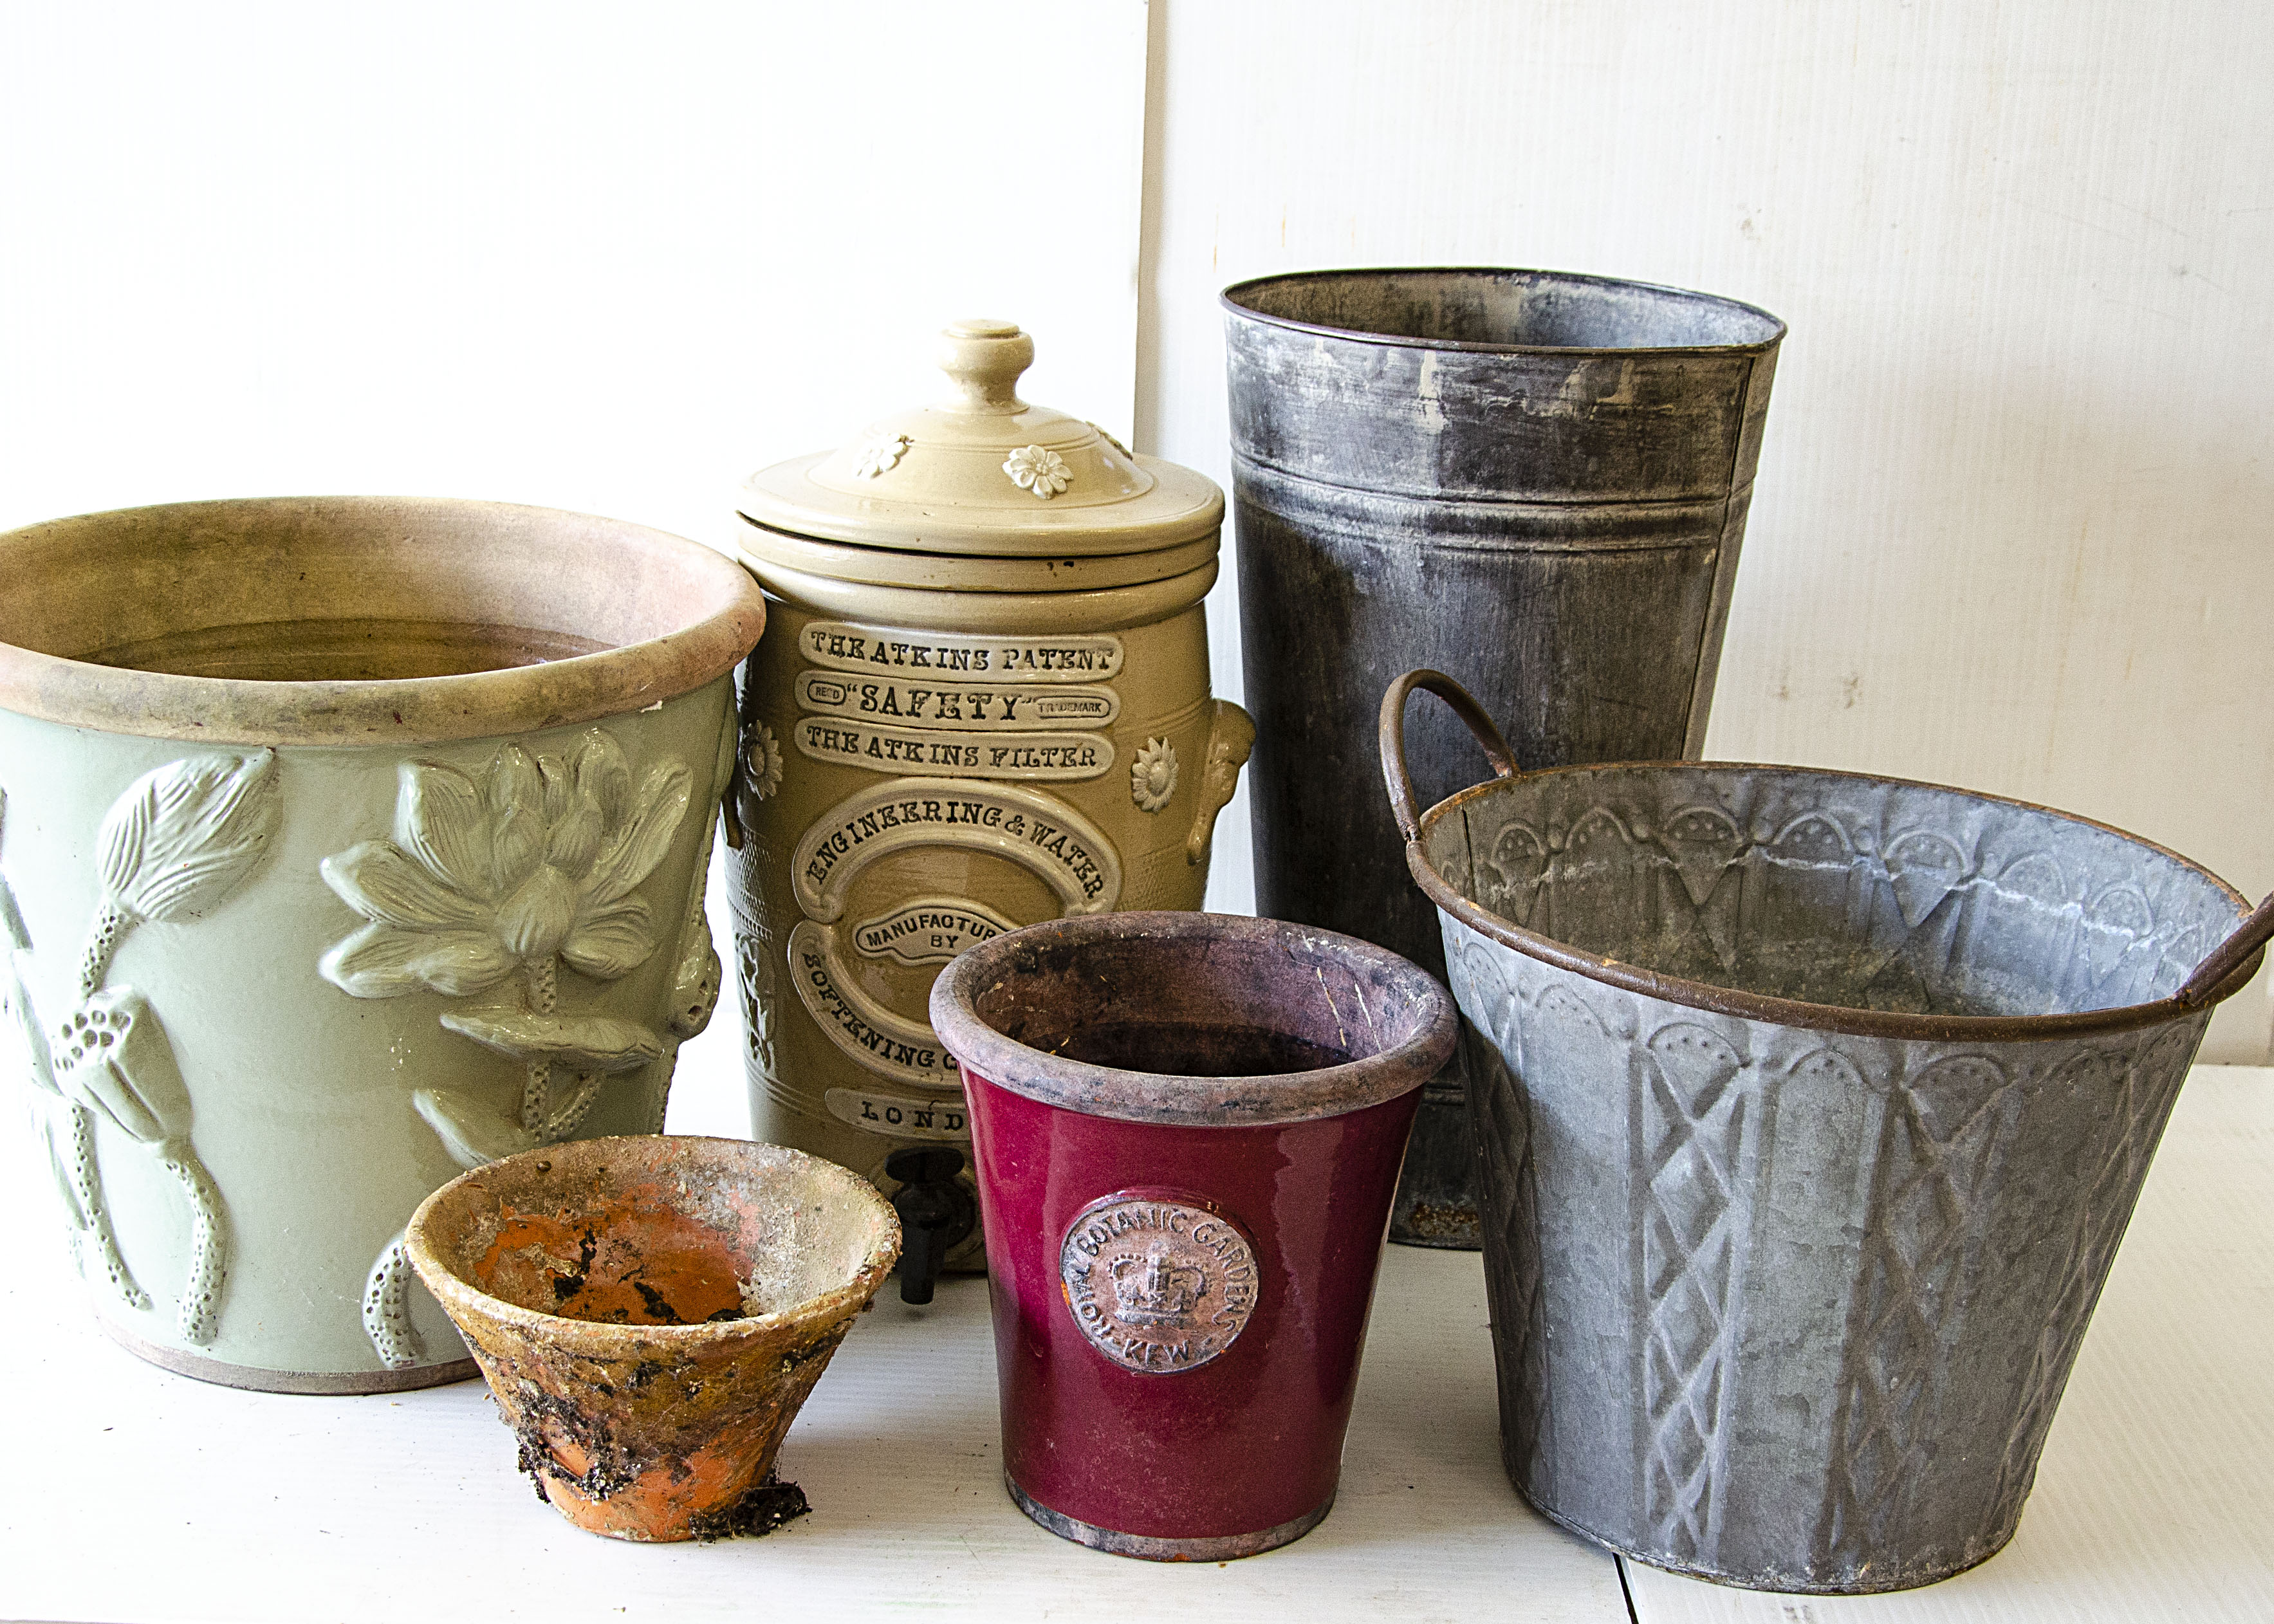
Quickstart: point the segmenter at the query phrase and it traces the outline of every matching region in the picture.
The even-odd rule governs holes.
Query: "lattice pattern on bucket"
[[[2134,839],[2054,812],[1924,786],[1798,770],[1658,766],[1551,773],[1496,786],[1437,820],[1424,838],[1430,864],[1477,904],[1515,924],[1578,948],[1654,971],[1726,988],[1846,1007],[1947,1014],[2032,1015],[2122,1006],[2168,995],[2235,923],[2233,900],[2202,871]]]

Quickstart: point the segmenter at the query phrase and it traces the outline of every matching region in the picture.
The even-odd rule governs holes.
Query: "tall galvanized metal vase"
[[[1374,710],[1390,679],[1419,664],[1454,673],[1509,722],[1524,760],[1536,764],[1693,756],[1701,747],[1783,323],[1762,311],[1711,296],[1608,279],[1505,268],[1315,272],[1247,281],[1224,292],[1246,704],[1255,719],[1254,835],[1258,913],[1359,935],[1442,974],[1434,919],[1406,879],[1387,811],[1346,791],[1374,773]],[[1475,1247],[1474,1145],[1462,1108],[1466,1065],[1458,1057],[1424,1094],[1390,1234],[1409,1244]],[[1419,719],[1413,738],[1415,778],[1428,801],[1465,784],[1475,757],[1458,731],[1434,716]]]
[[[2212,1007],[2254,974],[2274,921],[2200,867],[2130,835],[2039,807],[1927,785],[1833,771],[1716,763],[1615,763],[1524,773],[1472,699],[1439,673],[1416,673],[1390,688],[1381,711],[1382,756],[1412,877],[1436,906],[1472,1064],[1470,1108],[1482,1147],[1486,1261],[1507,1471],[1532,1504],[1585,1536],[1657,1566],[1776,1591],[1871,1592],[1927,1583],[1988,1559],[2012,1537],[2086,1326]],[[1476,729],[1502,776],[1418,814],[1400,763],[1399,717],[1413,686],[1444,695]]]

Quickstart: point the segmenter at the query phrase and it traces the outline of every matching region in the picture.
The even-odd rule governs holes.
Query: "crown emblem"
[[[1142,1258],[1123,1257],[1111,1263],[1111,1275],[1122,1320],[1144,1324],[1179,1324],[1188,1322],[1207,1290],[1205,1277],[1199,1268],[1176,1264],[1165,1247],[1155,1245]]]

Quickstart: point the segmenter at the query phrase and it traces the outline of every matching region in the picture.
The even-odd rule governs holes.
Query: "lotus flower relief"
[[[327,979],[356,997],[388,997],[424,987],[453,997],[483,993],[518,973],[527,977],[532,1006],[550,1013],[557,959],[596,980],[619,979],[649,958],[660,944],[647,903],[632,893],[662,860],[692,798],[689,773],[677,763],[652,767],[635,791],[621,749],[608,733],[593,728],[568,758],[534,755],[511,743],[499,751],[481,780],[449,766],[413,761],[402,764],[394,839],[368,841],[322,861],[321,873],[335,892],[370,922],[326,952],[319,967]]]
[[[393,838],[366,841],[322,861],[320,870],[334,891],[367,921],[321,958],[319,971],[347,994],[380,999],[425,989],[456,999],[496,992],[482,1004],[440,1011],[442,1027],[522,1064],[523,1074],[518,1113],[503,1116],[487,1101],[449,1088],[417,1088],[411,1103],[462,1168],[569,1137],[591,1111],[605,1077],[638,1072],[675,1051],[676,1044],[635,1020],[558,1010],[558,962],[600,981],[621,978],[661,946],[649,905],[633,893],[664,858],[693,798],[690,773],[678,763],[651,766],[636,785],[619,744],[595,727],[564,757],[505,745],[479,776],[434,763],[406,762],[400,766]],[[382,1247],[367,1278],[362,1319],[374,1348],[388,1368],[407,1368],[423,1357],[408,1311],[409,1267],[399,1232]],[[688,917],[677,921],[682,956],[667,1024],[674,1040],[701,1031],[717,988],[698,889]]]

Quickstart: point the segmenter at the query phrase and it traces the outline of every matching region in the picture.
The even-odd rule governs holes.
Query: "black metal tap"
[[[892,1199],[902,1224],[902,1249],[898,1268],[902,1302],[921,1305],[932,1301],[934,1283],[943,1270],[947,1252],[970,1234],[976,1222],[975,1202],[960,1177],[965,1161],[961,1152],[947,1147],[922,1147],[893,1151],[885,1162],[885,1176],[901,1183]]]

